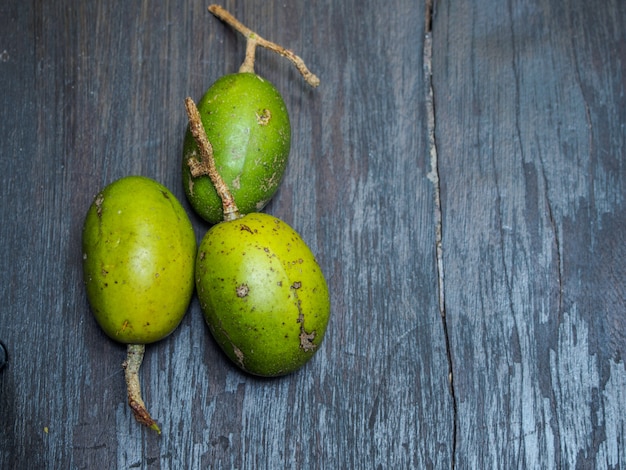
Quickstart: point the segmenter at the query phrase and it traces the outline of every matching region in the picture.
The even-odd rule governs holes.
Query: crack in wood
[[[458,425],[458,411],[454,380],[451,347],[445,308],[445,292],[442,237],[443,227],[438,162],[437,145],[435,131],[435,113],[434,92],[432,76],[432,28],[434,8],[433,4],[434,0],[426,0],[425,7],[425,31],[423,57],[424,63],[424,75],[426,88],[425,97],[427,120],[428,144],[431,167],[427,178],[433,183],[434,189],[435,205],[436,259],[438,286],[439,313],[442,321],[448,365],[448,374],[449,390],[452,398],[453,414],[452,448],[451,453],[451,469],[455,469]]]

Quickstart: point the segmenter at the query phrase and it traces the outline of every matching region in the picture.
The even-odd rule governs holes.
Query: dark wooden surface
[[[164,432],[160,437],[135,423],[127,406],[121,365],[126,349],[105,337],[91,316],[81,281],[80,229],[93,195],[110,181],[129,174],[144,174],[165,183],[185,204],[180,172],[185,96],[199,97],[217,77],[236,70],[245,51],[243,39],[209,14],[203,2],[5,1],[0,4],[0,197],[0,341],[6,345],[10,359],[0,374],[0,468],[626,468],[626,244],[626,3],[617,0],[435,1],[431,22],[426,4],[407,0],[329,2],[227,1],[222,4],[250,27],[299,53],[323,83],[313,91],[286,61],[261,50],[256,71],[273,82],[282,93],[292,117],[292,156],[282,187],[266,210],[294,226],[315,251],[331,286],[332,317],[322,351],[298,373],[280,379],[262,380],[244,375],[223,356],[210,337],[195,298],[179,330],[148,349],[142,370],[145,399]],[[199,240],[208,228],[197,216],[191,216]]]

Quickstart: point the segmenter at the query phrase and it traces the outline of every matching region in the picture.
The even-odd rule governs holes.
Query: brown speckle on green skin
[[[256,118],[259,125],[263,126],[267,126],[269,123],[271,119],[271,112],[268,108],[264,109],[263,110],[261,114],[257,113],[256,114]]]
[[[104,195],[100,192],[95,199],[94,204],[95,204],[97,216],[100,218],[102,217],[102,205],[104,201]]]
[[[300,347],[306,352],[314,352],[317,346],[313,342],[316,335],[315,330],[311,333],[306,333],[302,327],[300,335]]]
[[[294,292],[296,298],[296,302],[299,313],[297,321],[300,325],[300,333],[299,337],[300,343],[300,348],[305,352],[314,352],[318,346],[314,342],[316,335],[316,331],[308,332],[306,331],[304,325],[304,313],[302,309],[301,302],[298,298],[297,291],[299,289],[302,287],[302,282],[296,281],[291,286]]]
[[[239,298],[243,298],[247,296],[249,292],[249,288],[247,284],[242,284],[236,287],[236,293]]]
[[[240,349],[233,345],[233,349],[235,356],[236,356],[239,363],[239,365],[243,370],[244,366],[244,355]]]
[[[193,196],[194,192],[194,180],[193,178],[189,178],[188,183],[188,191],[191,196]]]

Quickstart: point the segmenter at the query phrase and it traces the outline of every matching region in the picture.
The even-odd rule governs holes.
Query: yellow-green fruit
[[[306,363],[319,348],[325,333],[330,313],[329,293],[324,276],[313,254],[299,235],[285,223],[274,217],[261,213],[251,213],[241,218],[215,225],[206,234],[199,247],[196,264],[196,287],[204,315],[213,336],[230,359],[247,372],[262,376],[279,376],[295,371]]]
[[[98,323],[109,337],[121,343],[144,344],[155,342],[170,334],[179,325],[188,307],[194,289],[194,266],[196,251],[196,240],[189,218],[177,199],[166,187],[146,177],[129,176],[111,183],[96,196],[86,215],[82,236],[84,281],[92,311]]]
[[[208,139],[212,145],[217,169],[232,193],[240,213],[244,214],[261,210],[276,192],[286,168],[290,147],[291,128],[285,103],[276,88],[268,81],[252,73],[237,73],[221,77],[208,90],[199,102],[198,107]],[[184,140],[183,153],[183,184],[186,195],[195,211],[212,225],[223,220],[222,202],[208,176],[193,177],[188,164],[199,160],[200,156],[196,142],[188,129]]]

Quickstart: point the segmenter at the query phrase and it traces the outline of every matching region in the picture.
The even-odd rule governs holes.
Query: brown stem
[[[217,5],[211,5],[208,8],[211,13],[228,24],[243,35],[247,41],[246,54],[245,59],[240,68],[239,72],[249,72],[254,73],[254,62],[256,46],[259,45],[276,53],[286,58],[292,62],[307,82],[313,87],[317,87],[320,83],[320,79],[309,70],[302,59],[291,51],[273,42],[264,39],[241,23],[237,19],[221,6]]]
[[[150,415],[142,398],[139,376],[139,372],[143,359],[145,351],[145,345],[141,344],[129,344],[127,348],[127,357],[123,364],[125,372],[125,379],[127,387],[128,399],[129,404],[137,421],[142,424],[147,426],[154,430],[161,435],[160,429],[155,420]]]
[[[223,210],[223,217],[225,221],[237,219],[240,215],[234,199],[231,192],[216,168],[212,146],[208,139],[205,128],[202,123],[200,114],[193,100],[189,97],[184,100],[189,121],[189,128],[198,146],[201,157],[200,161],[195,161],[190,166],[190,170],[193,176],[208,175],[212,182],[222,202]]]
[[[256,48],[258,41],[251,37],[249,37],[246,42],[246,49],[244,61],[241,65],[239,69],[239,73],[254,73],[254,67]]]

